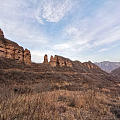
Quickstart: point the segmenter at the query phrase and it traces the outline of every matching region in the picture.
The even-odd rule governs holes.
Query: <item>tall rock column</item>
[[[44,57],[44,62],[42,63],[47,64],[48,64],[48,58],[47,53]]]
[[[2,30],[0,28],[0,38],[4,38],[4,35]]]
[[[56,57],[51,56],[49,64],[53,67],[56,67],[57,65],[57,57],[55,56]]]
[[[27,64],[31,64],[31,55],[29,50],[27,49],[25,49],[24,52],[24,63]]]

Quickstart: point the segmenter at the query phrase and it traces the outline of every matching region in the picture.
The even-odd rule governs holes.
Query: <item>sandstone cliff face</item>
[[[53,67],[59,66],[60,67],[64,67],[64,66],[68,67],[72,67],[72,63],[71,60],[68,59],[60,56],[55,55],[55,57],[51,56],[49,64]]]
[[[24,63],[29,64],[31,64],[31,54],[29,50],[27,49],[25,49],[24,52]]]
[[[3,57],[16,60],[16,61],[23,62],[26,64],[30,64],[31,62],[31,56],[30,51],[26,49],[24,51],[23,47],[20,46],[16,43],[6,39],[6,37],[5,39],[2,31],[0,28],[0,57]]]
[[[51,56],[50,58],[50,62],[49,63],[52,67],[56,67],[57,65],[57,61],[56,57]]]

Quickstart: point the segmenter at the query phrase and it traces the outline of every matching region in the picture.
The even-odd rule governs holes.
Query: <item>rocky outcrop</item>
[[[4,35],[2,30],[0,28],[0,38],[4,38]]]
[[[89,69],[100,69],[97,65],[93,64],[91,61],[87,62],[81,63]]]
[[[55,55],[55,57],[51,56],[49,64],[53,67],[59,66],[60,67],[72,67],[72,61],[66,58],[59,56]]]
[[[44,57],[44,62],[42,63],[47,64],[48,64],[48,58],[47,53]]]
[[[57,56],[53,57],[54,56],[51,56],[49,64],[53,67],[56,67],[58,65],[57,60]]]
[[[4,35],[1,29],[0,30],[0,57],[3,57],[15,60],[20,62],[24,62],[26,64],[30,64],[31,62],[31,56],[30,51],[26,49],[24,51],[23,47],[20,46],[16,43],[9,40],[5,38],[4,39]]]
[[[31,54],[29,50],[27,49],[25,49],[24,52],[24,63],[27,64],[31,64]]]

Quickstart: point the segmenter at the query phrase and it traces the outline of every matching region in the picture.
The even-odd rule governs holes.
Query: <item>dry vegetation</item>
[[[8,99],[8,97],[0,102],[0,116],[1,120],[116,120],[120,118],[119,110],[120,108],[120,97],[118,96],[114,97],[110,95],[111,94],[106,95],[102,92],[95,92],[94,90],[90,90],[83,92],[77,91],[57,90],[50,92],[35,93],[23,94],[19,94],[11,93],[11,95]]]
[[[26,66],[23,64],[15,63],[15,61],[0,59],[0,120],[120,120],[120,88],[119,86],[120,82],[115,80],[116,78],[111,76],[110,74],[105,73],[102,71],[97,71],[95,74],[95,71],[91,71],[81,67],[79,62],[75,63],[74,68],[52,68],[43,64],[36,64],[34,63],[30,66]]]

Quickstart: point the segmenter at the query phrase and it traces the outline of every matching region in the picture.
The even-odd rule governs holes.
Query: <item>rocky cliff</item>
[[[78,62],[70,60],[70,59],[60,56],[56,55],[54,57],[52,56],[51,55],[49,63],[48,61],[48,57],[46,54],[44,57],[44,62],[42,63],[47,64],[48,64],[53,67],[62,67],[60,68],[64,67],[68,67],[72,69],[77,68],[80,70],[85,71],[87,70],[87,72],[91,70],[95,71],[98,70],[96,71],[101,71],[101,69],[96,65],[89,61],[90,62],[86,62],[82,63],[78,61]]]
[[[90,60],[89,62],[84,62],[83,65],[87,67],[89,69],[100,69],[97,65],[93,64]]]
[[[56,66],[63,67],[72,67],[72,61],[68,59],[61,56],[54,55],[56,56],[52,57],[54,56],[51,56],[49,63],[52,67],[58,67]],[[42,63],[48,64],[48,58],[46,54],[44,57],[44,62]]]
[[[0,38],[4,38],[4,35],[2,30],[0,28]]]
[[[44,57],[44,62],[42,63],[47,64],[48,64],[48,58],[47,53]]]
[[[3,57],[15,60],[20,62],[24,62],[26,64],[31,64],[31,55],[29,50],[27,49],[24,50],[24,48],[20,46],[16,43],[5,38],[4,37],[3,31],[0,29],[0,57]]]

